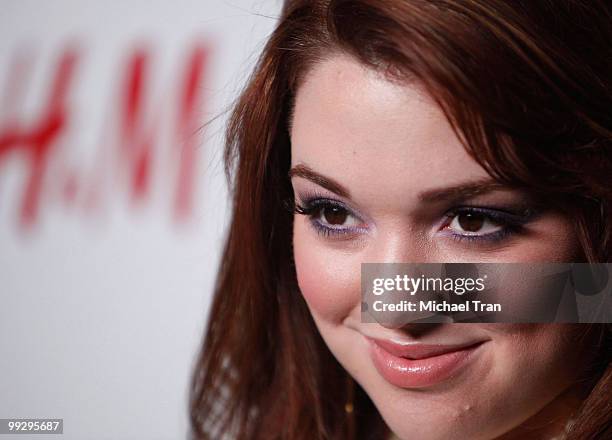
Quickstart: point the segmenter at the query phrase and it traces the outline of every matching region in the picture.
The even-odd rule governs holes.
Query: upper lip
[[[474,341],[461,344],[448,345],[415,343],[401,344],[392,341],[379,339],[368,338],[373,342],[386,351],[395,356],[415,360],[428,358],[466,349],[475,347],[485,341]]]

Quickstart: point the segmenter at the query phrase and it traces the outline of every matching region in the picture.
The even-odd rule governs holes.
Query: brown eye
[[[464,231],[469,232],[477,232],[482,228],[485,223],[486,219],[484,215],[476,213],[462,213],[457,215],[457,220],[458,224]]]
[[[460,235],[477,235],[482,236],[497,232],[503,229],[503,225],[499,222],[492,219],[487,214],[476,212],[471,212],[458,212],[452,216],[452,220],[448,226],[449,229]]]
[[[322,216],[325,221],[329,224],[334,225],[343,225],[346,221],[349,214],[346,209],[336,206],[327,206],[322,209]]]

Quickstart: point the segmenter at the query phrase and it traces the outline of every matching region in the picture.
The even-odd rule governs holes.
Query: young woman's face
[[[584,357],[577,342],[577,328],[567,325],[474,324],[414,325],[397,328],[360,322],[360,263],[365,262],[534,262],[572,261],[578,248],[570,223],[563,215],[550,211],[511,224],[532,201],[527,194],[489,184],[491,178],[465,151],[438,106],[415,85],[400,85],[390,82],[346,56],[335,56],[317,65],[309,73],[298,91],[291,131],[292,181],[297,204],[309,214],[294,216],[294,253],[299,286],[322,336],[335,356],[368,393],[393,433],[404,439],[495,438],[543,414],[558,416],[560,424],[572,406],[569,390]],[[514,213],[506,222],[506,212]]]

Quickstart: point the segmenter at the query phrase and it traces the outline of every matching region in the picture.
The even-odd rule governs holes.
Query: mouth
[[[485,341],[470,342],[456,345],[428,345],[416,343],[406,344],[400,344],[391,341],[366,337],[370,347],[370,355],[375,367],[384,379],[393,385],[403,388],[423,388],[430,387],[453,377],[473,359]]]

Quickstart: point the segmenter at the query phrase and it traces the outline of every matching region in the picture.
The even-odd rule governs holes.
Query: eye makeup
[[[311,225],[318,234],[325,237],[348,238],[360,234],[366,233],[368,229],[359,215],[344,203],[325,196],[314,193],[300,197],[301,203],[295,203],[294,210],[295,214],[305,215],[309,218]]]
[[[475,244],[494,244],[502,242],[511,236],[524,232],[525,226],[539,214],[540,210],[524,203],[509,205],[504,202],[503,206],[483,206],[463,205],[450,208],[442,216],[442,220],[438,229],[441,236],[450,238],[455,241]],[[327,195],[315,191],[299,195],[300,202],[294,202],[293,211],[297,214],[308,216],[310,224],[318,235],[331,239],[335,238],[350,239],[362,234],[368,233],[370,229],[362,216],[344,202],[333,198]],[[460,230],[452,226],[456,224],[462,228],[462,223],[472,227],[472,230]],[[489,232],[484,233],[479,230],[488,228]]]
[[[471,206],[461,206],[452,208],[444,214],[445,219],[440,230],[445,235],[449,236],[457,241],[478,242],[486,242],[493,243],[502,241],[511,235],[518,234],[524,231],[524,227],[537,216],[538,212],[535,208],[522,205],[515,207],[493,207]],[[485,233],[479,233],[476,231],[458,231],[450,227],[455,223],[455,219],[460,219],[462,216],[473,221],[467,225],[484,225],[488,224],[489,228],[494,227],[493,231]]]

